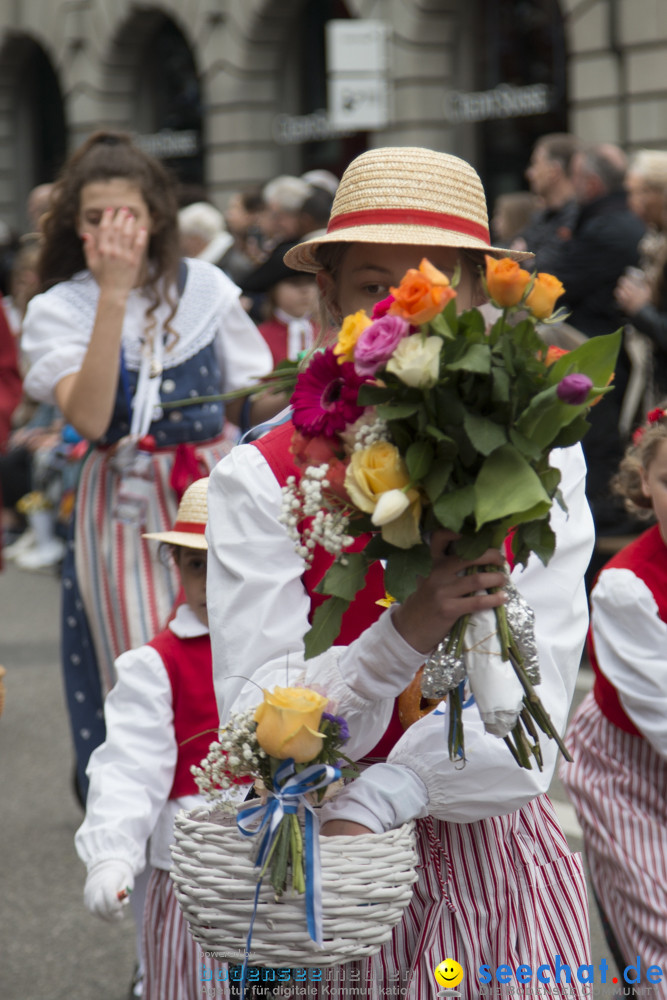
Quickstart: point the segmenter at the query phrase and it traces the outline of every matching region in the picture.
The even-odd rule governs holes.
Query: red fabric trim
[[[171,531],[198,534],[204,534],[206,529],[206,524],[176,520]]]
[[[384,578],[381,563],[375,562],[370,567],[366,577],[365,585],[343,615],[340,633],[336,641],[336,645],[348,645],[378,618],[384,609],[376,604],[377,600],[385,597]],[[253,443],[262,453],[280,485],[284,486],[289,475],[294,475],[298,478],[300,474],[291,455],[290,444],[294,428],[292,422],[288,421],[274,429]],[[333,557],[318,545],[315,550],[312,564],[303,574],[302,581],[311,603],[311,619],[317,606],[328,598],[315,592],[315,588],[333,562]],[[394,711],[389,724],[377,745],[369,752],[368,757],[385,759],[404,731],[395,702]],[[369,540],[369,536],[359,536],[352,545],[350,551],[360,551]]]
[[[326,232],[334,232],[340,229],[358,226],[392,224],[424,226],[453,231],[479,239],[490,245],[490,237],[488,228],[481,224],[457,215],[417,209],[371,209],[342,213],[331,219]]]
[[[186,638],[176,636],[168,627],[147,643],[158,652],[168,675],[172,691],[173,719],[174,731],[178,751],[170,799],[198,793],[198,789],[190,770],[193,765],[198,765],[207,754],[211,743],[215,741],[219,719],[213,683],[211,646],[209,634]],[[247,784],[253,779],[247,778],[232,779],[235,784]]]

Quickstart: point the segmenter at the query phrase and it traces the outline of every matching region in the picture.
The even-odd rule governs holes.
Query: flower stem
[[[298,818],[296,814],[290,815],[291,851],[292,885],[295,891],[299,893],[305,893],[305,878],[303,862],[303,843],[301,830]]]

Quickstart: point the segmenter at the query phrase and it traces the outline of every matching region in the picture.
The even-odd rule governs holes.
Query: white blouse
[[[667,624],[659,616],[657,604],[648,586],[629,569],[612,568],[603,570],[591,594],[591,621],[596,654],[603,673],[617,691],[623,708],[634,724],[660,755],[667,758]]]
[[[220,391],[228,392],[247,386],[272,369],[272,356],[267,344],[241,305],[239,299],[240,290],[218,267],[197,259],[188,259],[185,287],[170,325],[177,337],[170,338],[162,360],[165,372],[187,361],[207,345],[214,341],[217,359],[223,372],[224,384]],[[30,396],[42,402],[54,403],[53,390],[63,377],[78,372],[82,365],[93,329],[99,296],[99,286],[90,272],[84,271],[31,299],[23,325],[22,348],[30,364],[24,387]],[[149,302],[142,289],[133,289],[128,298],[122,333],[122,344],[128,369],[138,370],[141,362],[141,348]],[[161,329],[170,311],[170,304],[163,300],[155,311],[156,329]],[[178,298],[175,288],[172,297]]]
[[[425,658],[398,636],[389,611],[348,647],[334,647],[306,662],[302,638],[308,628],[309,601],[301,581],[304,566],[279,520],[281,489],[260,451],[251,445],[241,445],[217,465],[210,478],[208,536],[208,598],[216,693],[222,721],[261,700],[261,688],[292,683],[316,684],[337,706],[336,710],[347,718],[351,736],[345,752],[356,760],[375,747],[389,722],[395,698],[408,684]],[[515,810],[548,788],[556,762],[557,746],[543,736],[544,772],[519,769],[503,742],[485,732],[475,704],[464,710],[467,763],[464,768],[449,761],[443,715],[430,714],[411,726],[393,748],[387,763],[370,767],[322,812],[327,816],[344,815],[379,831],[425,813],[461,824]],[[553,454],[553,464],[562,470],[561,489],[569,511],[568,515],[555,503],[550,518],[557,540],[555,553],[546,569],[535,556],[511,574],[514,582],[534,611],[542,681],[538,690],[559,732],[564,731],[588,623],[584,575],[593,548],[593,523],[585,495],[585,463],[579,445]]]
[[[122,654],[116,661],[117,682],[105,701],[106,739],[91,755],[87,770],[90,782],[85,819],[75,835],[76,851],[89,868],[101,861],[115,859],[127,861],[136,876],[145,866],[147,845],[150,839],[150,862],[155,867],[167,870],[171,867],[170,845],[174,842],[174,818],[181,809],[188,810],[206,803],[204,797],[196,794],[170,799],[178,751],[173,725],[172,688],[160,655],[153,647],[145,645]],[[179,637],[190,638],[207,634],[207,630],[187,605],[180,605],[169,627]],[[232,792],[242,800],[245,793]]]

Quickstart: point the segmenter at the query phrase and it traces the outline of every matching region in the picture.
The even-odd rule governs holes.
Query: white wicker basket
[[[411,898],[417,863],[413,823],[383,834],[321,838],[323,948],[319,949],[307,934],[304,896],[287,893],[277,901],[267,876],[262,883],[249,956],[250,965],[320,967],[347,962],[375,954],[389,938]],[[176,816],[171,876],[180,905],[191,932],[204,950],[231,961],[242,962],[254,904],[258,870],[251,858],[254,842],[238,833],[234,818],[219,808],[200,808]]]

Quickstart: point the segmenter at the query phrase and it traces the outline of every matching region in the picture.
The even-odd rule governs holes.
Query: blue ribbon
[[[313,764],[296,773],[294,760],[290,757],[279,766],[274,779],[274,791],[268,792],[266,801],[260,804],[251,801],[238,808],[237,825],[242,835],[248,837],[263,833],[255,865],[261,868],[269,855],[281,822],[286,815],[296,814],[299,804],[303,804],[305,811],[305,880],[307,925],[310,938],[322,948],[322,901],[321,870],[319,846],[319,820],[306,796],[311,792],[327,786],[341,777],[340,769],[329,765]],[[246,954],[250,946],[250,939],[247,944]]]

